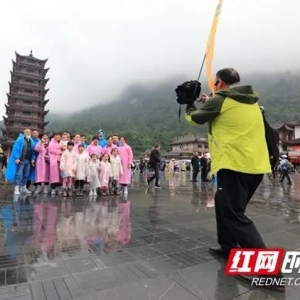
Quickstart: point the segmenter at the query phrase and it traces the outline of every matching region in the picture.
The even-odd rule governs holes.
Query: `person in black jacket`
[[[197,182],[197,177],[199,172],[199,168],[200,160],[198,156],[198,152],[195,152],[193,158],[192,156],[191,162],[193,173],[193,174],[191,182]]]
[[[150,184],[155,178],[155,183],[154,187],[156,188],[160,188],[159,181],[159,166],[161,162],[160,154],[159,152],[160,148],[160,144],[156,144],[153,150],[151,151],[149,160],[149,164],[154,170],[154,175],[150,177],[147,181],[148,186],[150,186]]]
[[[203,155],[200,160],[201,170],[201,180],[202,182],[206,182],[208,181],[207,178],[207,173],[208,161],[206,155]]]

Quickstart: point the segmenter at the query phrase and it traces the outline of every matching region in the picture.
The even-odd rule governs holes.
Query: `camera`
[[[198,81],[194,81],[187,81],[177,87],[175,90],[177,97],[177,103],[181,105],[190,104],[191,104],[199,98],[201,91],[201,83]]]

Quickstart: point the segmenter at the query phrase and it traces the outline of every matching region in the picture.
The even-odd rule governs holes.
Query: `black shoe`
[[[154,188],[159,189],[162,187],[159,185],[155,185]]]
[[[221,247],[217,246],[213,247],[214,246],[210,247],[209,246],[209,251],[210,253],[226,259],[228,259],[230,253],[231,252],[227,250],[223,250]]]

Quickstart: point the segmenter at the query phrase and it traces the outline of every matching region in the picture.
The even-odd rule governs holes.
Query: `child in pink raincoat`
[[[131,148],[126,142],[124,137],[120,137],[120,146],[118,149],[121,160],[121,162],[123,170],[123,175],[120,176],[120,180],[119,182],[121,186],[122,190],[122,191],[126,196],[128,194],[128,190],[127,185],[131,184],[131,166],[133,162],[133,153]]]
[[[76,162],[77,164],[76,154],[73,150],[74,146],[74,142],[68,142],[67,146],[67,150],[65,150],[61,157],[60,163],[60,167],[61,171],[63,171],[64,175],[63,182],[63,197],[72,196],[72,186],[76,173]]]
[[[109,157],[108,154],[104,154],[102,157],[102,161],[100,163],[101,168],[100,172],[99,177],[100,182],[102,191],[104,195],[108,195],[109,193],[109,183],[111,182],[112,172],[111,165],[109,161]]]

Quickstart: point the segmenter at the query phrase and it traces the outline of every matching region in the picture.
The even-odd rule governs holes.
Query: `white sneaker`
[[[93,188],[92,190],[91,188],[89,195],[89,196],[93,196],[94,194]]]
[[[32,192],[28,190],[26,186],[22,186],[21,189],[21,193],[24,194],[29,194],[27,195],[32,194]]]
[[[40,194],[42,190],[42,189],[40,185],[38,186],[37,187],[34,193],[36,194]]]
[[[128,187],[126,187],[128,186],[124,187],[124,196],[127,196],[128,194]]]
[[[56,189],[51,189],[51,194],[52,196],[56,195]]]
[[[14,195],[20,195],[19,186],[15,186],[14,189]]]
[[[44,187],[43,192],[44,194],[48,194],[49,190],[47,185],[45,186]]]
[[[98,190],[94,189],[93,194],[94,196],[98,196],[97,191]]]

